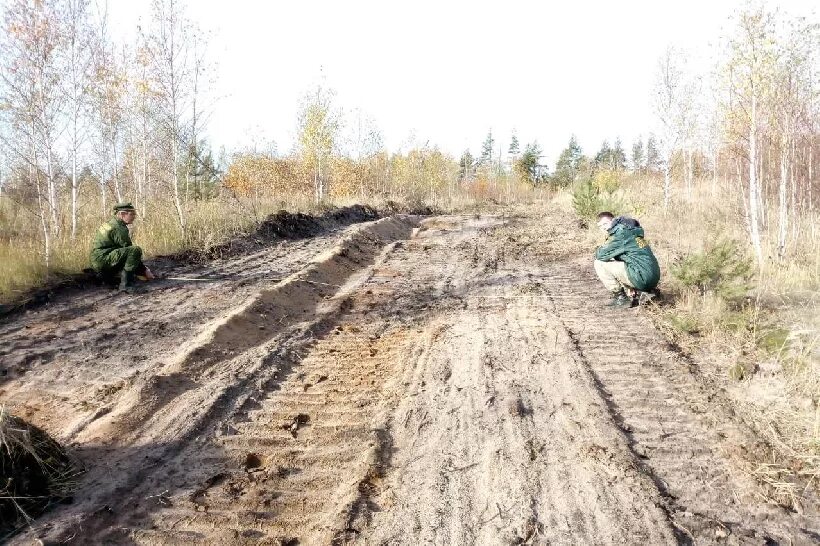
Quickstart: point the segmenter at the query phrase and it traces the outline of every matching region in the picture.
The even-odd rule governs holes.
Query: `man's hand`
[[[144,276],[145,276],[147,280],[153,280],[156,278],[155,276],[150,269],[146,266]]]

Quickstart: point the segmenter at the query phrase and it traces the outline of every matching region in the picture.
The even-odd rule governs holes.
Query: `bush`
[[[667,317],[670,323],[676,331],[683,333],[692,335],[700,333],[701,326],[697,318],[691,316],[686,314],[675,313],[671,313],[667,315]]]
[[[696,289],[703,295],[707,293],[713,293],[728,301],[736,300],[745,296],[750,288],[749,283],[753,275],[752,262],[741,248],[737,242],[729,240],[719,240],[703,252],[690,255],[673,264],[670,269],[673,276],[681,282],[686,287]]]
[[[618,215],[625,211],[627,207],[621,198],[614,194],[614,192],[602,189],[597,179],[588,179],[579,183],[575,188],[573,192],[573,207],[579,216],[590,219],[595,217],[600,212],[606,210]],[[606,187],[611,187],[608,180],[605,180]]]
[[[594,179],[594,183],[600,191],[606,194],[612,194],[620,188],[622,184],[622,175],[619,171],[606,170],[595,172]]]

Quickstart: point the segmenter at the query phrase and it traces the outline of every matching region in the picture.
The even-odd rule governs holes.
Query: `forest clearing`
[[[523,544],[820,544],[820,21],[810,0],[667,4],[644,10],[638,3],[527,3],[516,0],[499,12],[423,0],[400,17],[365,3],[267,3],[239,0],[230,8],[184,1],[0,0],[0,544],[518,545]],[[486,35],[510,45],[476,54]]]
[[[577,236],[577,222],[550,205],[495,215],[395,216],[335,227],[314,237],[284,241],[200,267],[170,268],[175,275],[213,279],[207,283],[160,282],[145,293],[115,305],[107,289],[86,290],[82,299],[64,298],[0,328],[4,361],[12,363],[1,396],[18,414],[68,443],[87,469],[70,505],[58,507],[14,541],[23,545],[37,536],[47,543],[201,544],[410,544],[687,543],[814,543],[820,534],[814,493],[800,494],[800,511],[775,506],[761,496],[751,468],[772,458],[772,450],[734,410],[724,391],[659,333],[643,308],[625,312],[600,306],[604,297]]]

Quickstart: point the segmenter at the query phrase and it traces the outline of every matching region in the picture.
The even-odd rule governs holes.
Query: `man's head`
[[[125,202],[123,203],[119,203],[114,206],[114,212],[115,216],[121,220],[126,224],[132,224],[136,217],[136,210],[130,202]]]
[[[603,232],[607,232],[612,226],[614,216],[611,212],[606,211],[600,212],[597,216],[597,225]]]

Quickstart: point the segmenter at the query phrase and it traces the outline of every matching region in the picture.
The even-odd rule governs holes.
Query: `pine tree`
[[[574,182],[581,164],[584,160],[582,150],[577,141],[574,135],[571,138],[567,148],[562,151],[556,163],[555,172],[552,179],[554,183],[559,186],[569,186]]]
[[[632,169],[635,174],[641,172],[644,166],[644,161],[645,157],[644,150],[644,145],[642,140],[640,137],[633,143],[632,150],[632,154],[631,158],[632,164]]]
[[[609,144],[607,140],[604,140],[602,144],[600,149],[596,155],[594,160],[597,168],[611,168],[612,155],[613,151]]]
[[[626,169],[626,164],[627,158],[620,138],[617,138],[613,147],[610,162],[610,169],[621,171]]]
[[[515,170],[519,177],[532,183],[537,183],[539,176],[539,166],[538,162],[541,154],[541,149],[536,141],[527,145],[522,155],[515,163]]]
[[[661,166],[661,160],[659,151],[657,146],[656,137],[652,134],[650,134],[647,140],[646,147],[646,160],[645,167],[647,172],[657,172]]]
[[[487,165],[491,163],[493,155],[495,142],[492,135],[492,131],[490,131],[484,141],[482,145],[482,149],[480,158],[478,164],[481,165]]]
[[[519,142],[517,138],[517,135],[513,132],[511,139],[510,145],[508,150],[508,154],[513,157],[517,156],[520,151]]]
[[[459,164],[459,180],[464,181],[470,179],[472,175],[474,167],[474,159],[469,150],[465,150],[461,157]]]

